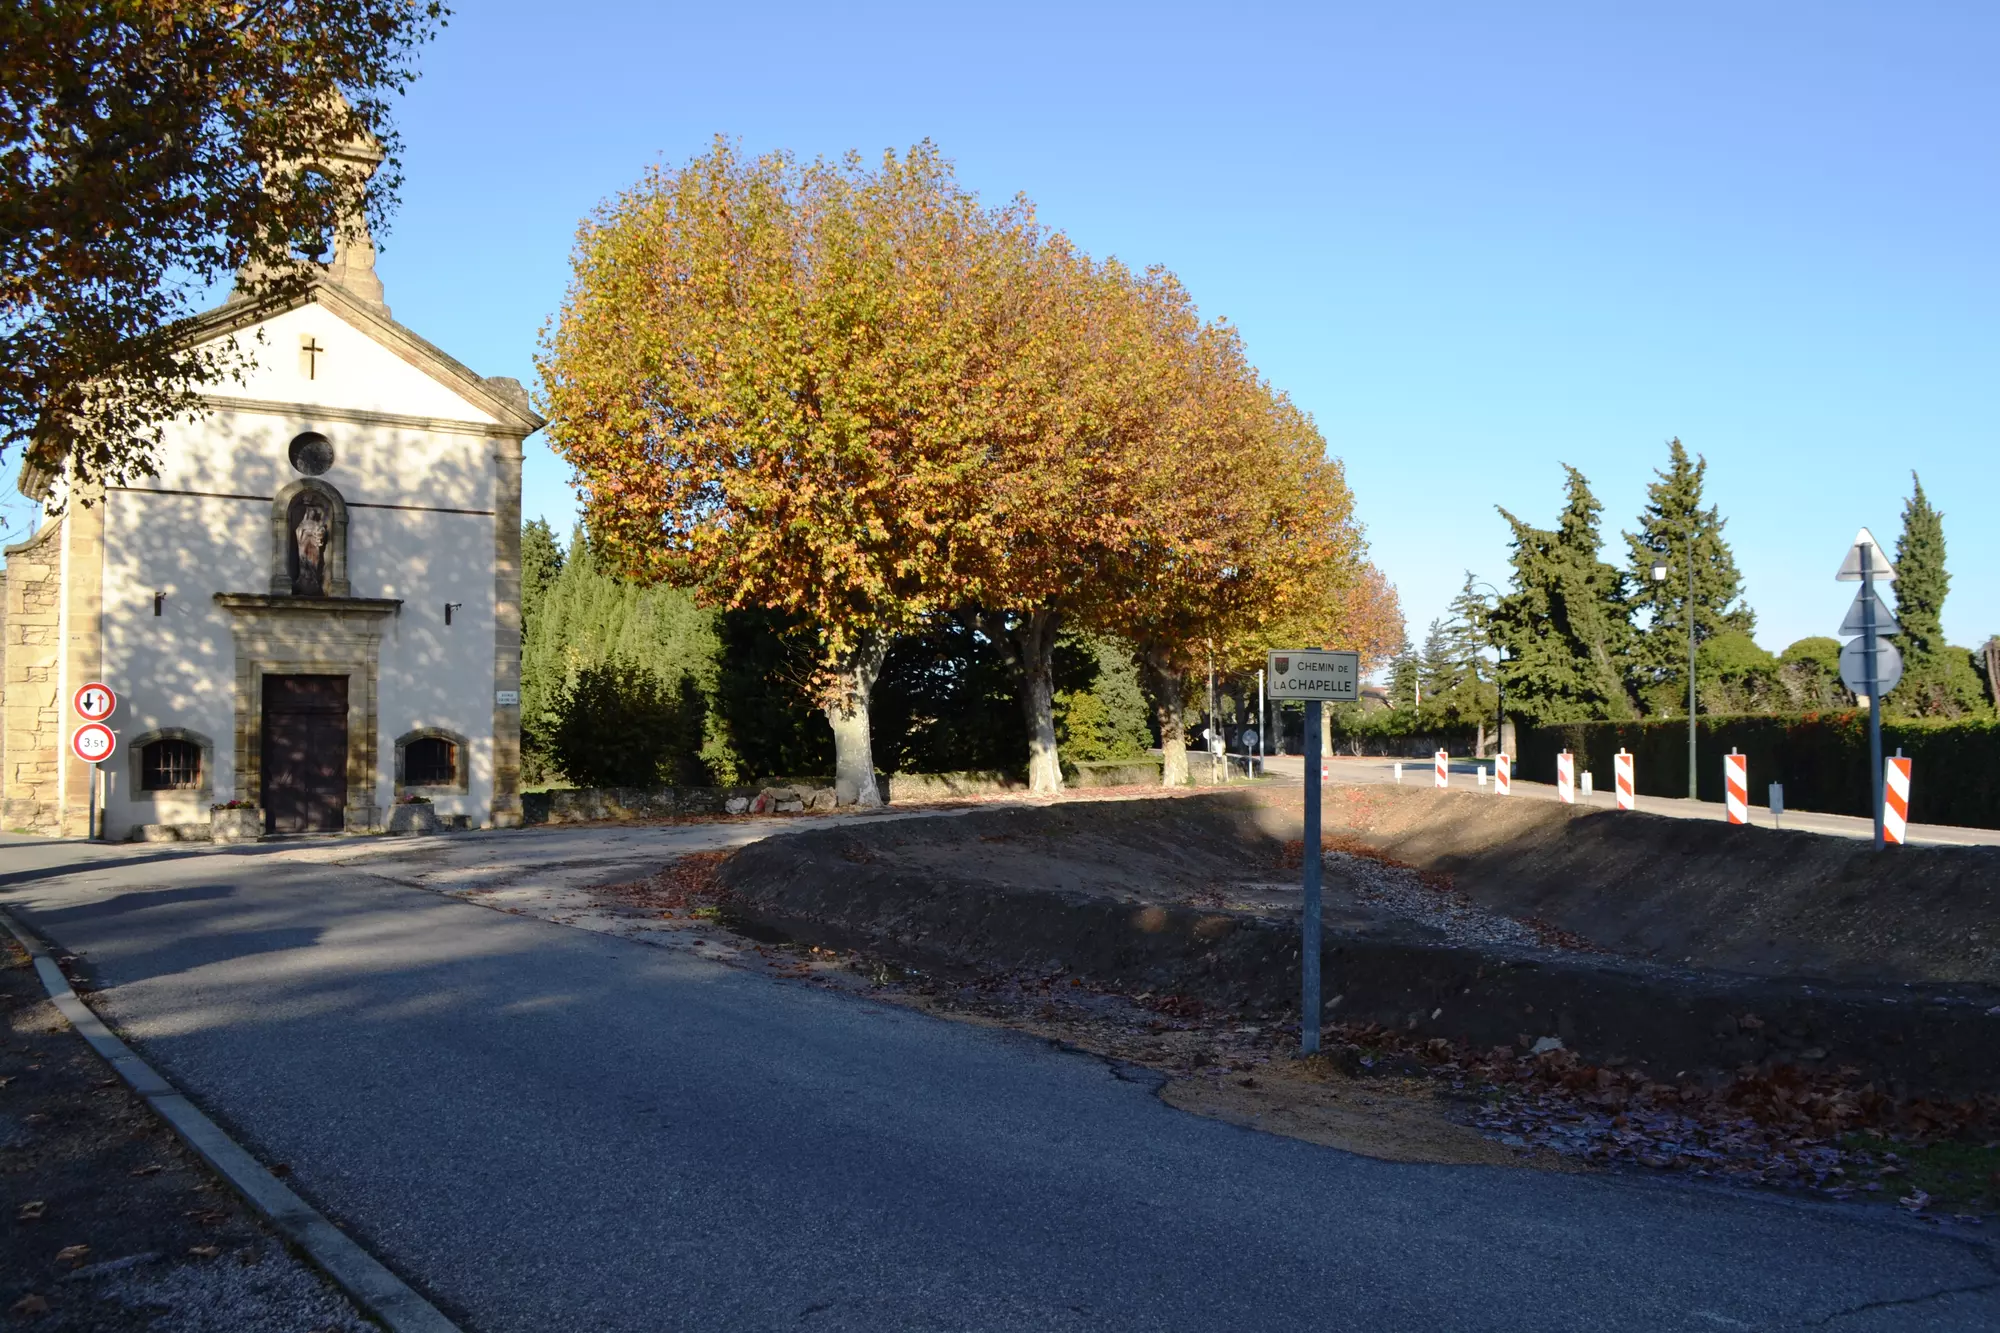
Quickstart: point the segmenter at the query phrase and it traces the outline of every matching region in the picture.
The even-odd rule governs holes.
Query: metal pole
[[[1320,1050],[1321,1024],[1321,884],[1322,790],[1320,776],[1322,757],[1320,736],[1322,701],[1315,699],[1306,701],[1304,799],[1303,888],[1301,939],[1302,987],[1300,1054],[1309,1055]]]
[[[1260,668],[1258,672],[1258,708],[1257,731],[1258,737],[1257,758],[1259,775],[1263,774],[1265,767],[1264,760],[1266,752],[1265,744],[1268,720],[1266,715],[1265,680],[1265,670]]]
[[[97,840],[98,808],[98,781],[102,766],[92,763],[89,780],[89,807],[87,821],[87,840]]]
[[[1884,779],[1881,734],[1881,710],[1877,672],[1876,599],[1872,589],[1872,544],[1865,543],[1860,546],[1860,567],[1863,608],[1863,643],[1865,662],[1863,674],[1870,702],[1869,725],[1873,825],[1873,845],[1879,851],[1885,847],[1884,816]]]
[[[1685,611],[1688,635],[1688,800],[1698,800],[1697,734],[1696,721],[1696,639],[1694,529],[1690,526],[1687,530],[1688,595]]]

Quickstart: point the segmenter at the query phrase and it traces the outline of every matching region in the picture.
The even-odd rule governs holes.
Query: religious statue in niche
[[[294,502],[292,524],[292,548],[290,555],[293,590],[297,596],[322,596],[326,594],[327,570],[327,550],[332,533],[326,501],[307,491]]]

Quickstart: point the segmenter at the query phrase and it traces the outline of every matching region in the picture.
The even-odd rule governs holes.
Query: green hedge
[[[1699,799],[1720,803],[1723,798],[1723,755],[1734,748],[1745,754],[1752,805],[1764,806],[1769,782],[1783,783],[1786,808],[1869,817],[1871,796],[1866,711],[1800,715],[1700,717],[1697,724]],[[1991,828],[2000,827],[2000,722],[1883,723],[1884,755],[1901,751],[1914,761],[1910,816],[1913,822]],[[1578,772],[1592,771],[1599,790],[1611,789],[1614,755],[1621,747],[1633,753],[1639,794],[1683,798],[1687,792],[1687,727],[1684,721],[1571,723],[1522,730],[1516,772],[1525,780],[1553,783],[1557,753],[1567,748],[1578,757]]]

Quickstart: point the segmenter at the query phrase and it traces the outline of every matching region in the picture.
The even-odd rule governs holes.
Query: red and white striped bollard
[[[1628,752],[1621,749],[1614,757],[1615,791],[1616,809],[1630,811],[1635,808],[1635,790],[1633,756]]]
[[[1510,783],[1511,763],[1510,758],[1502,751],[1496,754],[1494,774],[1495,794],[1502,796],[1510,794]]]
[[[1556,782],[1559,801],[1566,804],[1574,803],[1574,757],[1569,751],[1563,751],[1557,757],[1557,777]]]
[[[1899,754],[1885,761],[1885,768],[1883,825],[1885,842],[1902,845],[1905,841],[1911,778],[1912,760]]]
[[[1727,821],[1733,825],[1747,825],[1747,756],[1733,751],[1724,757],[1725,773],[1725,800]]]
[[[1434,788],[1449,788],[1449,760],[1447,751],[1440,749],[1434,755]]]

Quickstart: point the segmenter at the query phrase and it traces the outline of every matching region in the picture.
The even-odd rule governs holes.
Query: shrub
[[[651,670],[624,659],[584,667],[556,699],[549,735],[550,755],[569,779],[580,787],[649,787],[661,783],[706,784],[700,756],[705,708],[695,684],[684,675],[672,691]]]
[[[1762,805],[1768,783],[1782,782],[1788,808],[1871,817],[1872,786],[1865,710],[1791,716],[1703,716],[1697,722],[1699,799],[1720,802],[1723,798],[1722,756],[1733,748],[1746,755],[1752,803]],[[2000,724],[1989,722],[1883,722],[1884,754],[1892,757],[1899,748],[1914,761],[1910,814],[1911,821],[1975,827],[2000,827]],[[1656,722],[1560,724],[1522,731],[1516,773],[1526,780],[1553,781],[1556,754],[1566,748],[1578,757],[1579,773],[1588,768],[1608,787],[1616,751],[1623,747],[1634,755],[1637,790],[1646,796],[1687,796],[1687,732],[1685,720]]]

